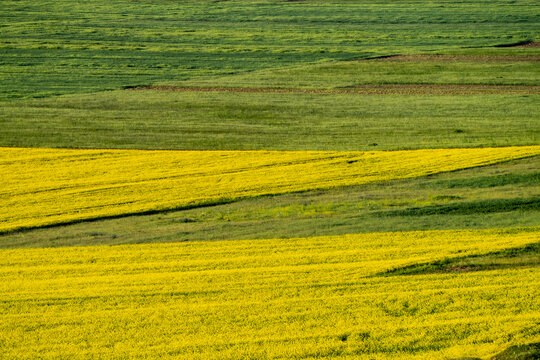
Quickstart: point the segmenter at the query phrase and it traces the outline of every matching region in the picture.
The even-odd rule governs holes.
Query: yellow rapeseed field
[[[468,356],[487,357],[511,345],[540,341],[540,268],[522,268],[471,272],[392,276],[379,276],[380,272],[399,266],[452,257],[480,254],[539,241],[539,228],[507,230],[470,230],[367,234],[306,238],[33,249],[0,250],[0,358],[5,359],[301,359],[444,359]]]
[[[259,151],[150,151],[128,150],[76,150],[20,148],[0,148],[0,232],[88,219],[194,206],[228,201],[245,197],[326,188],[413,177],[476,166],[540,154],[540,146],[472,149],[437,149],[433,150],[353,152]]]

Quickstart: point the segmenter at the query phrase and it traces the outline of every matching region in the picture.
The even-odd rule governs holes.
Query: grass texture
[[[294,89],[329,89],[352,88],[358,85],[401,84],[478,85],[539,85],[540,73],[538,66],[540,59],[540,50],[534,48],[509,51],[503,48],[495,50],[485,49],[455,54],[434,54],[395,56],[366,60],[329,62],[320,64],[301,65],[292,67],[254,71],[248,73],[192,79],[178,82],[164,82],[160,85],[166,85],[235,88],[247,87],[251,88]]]
[[[305,1],[293,2],[277,0],[211,1],[154,1],[136,2],[124,0],[58,1],[5,0],[0,11],[2,30],[0,34],[0,99],[38,97],[116,89],[129,85],[146,85],[158,82],[182,80],[204,76],[224,74],[335,60],[348,60],[400,53],[414,53],[464,47],[490,46],[515,43],[538,38],[538,3],[531,0],[492,0],[488,1],[472,0],[460,2],[402,1],[397,5],[387,1]]]
[[[1,191],[3,214],[0,220],[0,232],[91,219],[168,210],[227,202],[247,197],[320,189],[414,177],[505,161],[540,154],[540,146],[524,147],[469,149],[450,149],[385,152],[258,152],[213,151],[201,152],[111,150],[73,150],[10,148],[1,149],[0,170],[3,174]]]
[[[540,110],[540,74],[539,70],[540,50],[536,47],[514,47],[453,50],[456,54],[411,55],[369,60],[332,62],[255,71],[225,76],[201,77],[187,81],[164,81],[153,87],[36,99],[0,101],[0,145],[15,147],[106,148],[204,150],[319,150],[340,151],[535,145],[540,143],[540,125],[536,117]]]
[[[540,144],[540,126],[536,116],[539,111],[539,96],[532,94],[400,95],[238,93],[187,91],[155,91],[119,91],[4,103],[0,104],[0,142],[1,146],[24,147],[161,149],[196,150],[321,150],[325,151],[396,150],[434,148],[484,147]]]
[[[538,341],[539,269],[535,267],[445,274],[382,277],[375,275],[392,268],[442,259],[482,254],[538,242],[538,229],[455,231],[436,231],[335,236],[329,237],[166,244],[0,250],[0,341],[5,359],[52,359],[60,356],[75,359],[148,359],[152,358],[227,359],[437,359],[470,356],[486,357],[514,344]]]

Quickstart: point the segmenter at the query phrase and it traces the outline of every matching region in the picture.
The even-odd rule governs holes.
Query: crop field
[[[462,356],[469,351],[483,357],[512,342],[538,340],[539,272],[538,268],[497,269],[481,272],[449,271],[438,274],[384,275],[386,270],[447,257],[468,257],[510,247],[523,247],[538,240],[538,228],[526,230],[453,231],[346,235],[329,237],[102,247],[77,247],[53,249],[5,250],[0,262],[1,311],[4,315],[0,326],[4,357],[22,359],[67,357],[73,359],[106,358],[148,359],[152,358],[233,359],[309,359],[322,358],[345,359],[430,359]]]
[[[536,360],[540,355],[540,4],[531,0],[347,0],[170,0],[5,1],[0,5],[0,360],[119,359],[311,359]]]
[[[0,170],[3,174],[2,211],[5,215],[0,218],[0,231],[12,230],[86,219],[117,216],[234,201],[240,198],[352,185],[419,176],[500,162],[540,154],[540,146],[524,147],[467,149],[447,149],[386,152],[274,152],[256,151],[206,152],[90,150],[61,150],[0,148]]]
[[[454,50],[449,53],[438,51],[439,55],[397,56],[379,59],[300,65],[281,69],[263,70],[218,77],[204,77],[183,81],[163,81],[148,87],[26,100],[0,101],[0,145],[22,147],[52,147],[211,150],[323,150],[331,151],[384,150],[532,145],[540,144],[540,126],[537,115],[540,111],[540,47],[512,47]]]
[[[0,234],[0,248],[76,246],[89,245],[111,245],[133,243],[152,243],[219,240],[284,238],[380,232],[425,230],[432,229],[482,229],[516,227],[540,227],[540,156],[535,156],[491,165],[433,174],[425,176],[325,189],[243,198],[232,202],[137,216],[120,217],[90,222],[77,222],[62,226],[39,227],[23,231]]]

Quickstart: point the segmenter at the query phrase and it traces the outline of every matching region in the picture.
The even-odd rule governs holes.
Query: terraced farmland
[[[526,0],[452,1],[290,1],[268,0],[199,1],[21,1],[6,1],[0,9],[0,279],[0,359],[424,359],[527,360],[540,358],[540,8],[537,2]]]

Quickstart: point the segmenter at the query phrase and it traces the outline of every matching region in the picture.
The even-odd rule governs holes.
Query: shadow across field
[[[412,275],[443,273],[454,273],[503,269],[516,268],[535,267],[540,266],[540,243],[533,243],[522,247],[512,248],[480,255],[472,255],[454,258],[449,258],[427,263],[415,264],[389,270],[383,273],[378,274],[379,276]]]
[[[534,360],[540,358],[540,342],[528,344],[512,346],[495,356],[489,360]]]

